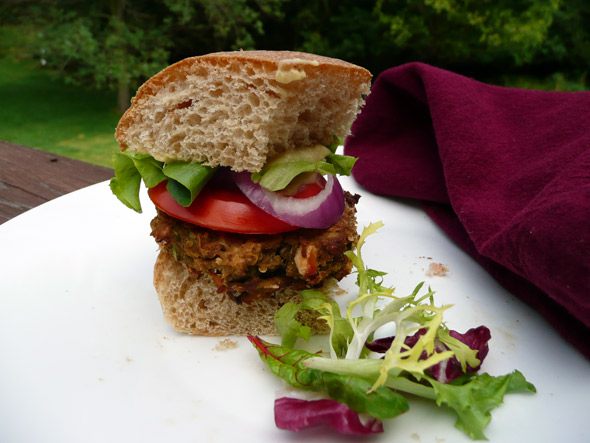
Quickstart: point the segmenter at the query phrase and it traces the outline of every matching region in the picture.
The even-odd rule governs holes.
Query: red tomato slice
[[[299,199],[307,198],[312,197],[316,195],[324,189],[325,183],[324,179],[324,186],[320,186],[320,184],[316,183],[311,183],[305,184],[300,187],[298,191],[293,197]]]
[[[320,173],[305,173],[295,178],[293,182],[284,189],[278,192],[284,195],[299,199],[303,199],[315,196],[325,188],[327,181]]]
[[[221,231],[249,234],[271,234],[285,232],[298,229],[298,227],[290,225],[276,218],[257,207],[239,190],[230,176],[223,171],[219,171],[198,195],[190,207],[185,207],[176,202],[166,189],[166,182],[161,183],[155,187],[148,190],[149,197],[158,208],[167,214],[178,219],[203,227]]]

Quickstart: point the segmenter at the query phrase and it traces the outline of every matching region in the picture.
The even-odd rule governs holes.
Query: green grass
[[[33,60],[17,60],[11,57],[0,58],[0,140],[16,143],[41,149],[50,152],[104,166],[111,166],[111,151],[118,146],[114,138],[114,131],[120,117],[116,111],[116,98],[114,93],[83,88],[65,84],[39,69]]]

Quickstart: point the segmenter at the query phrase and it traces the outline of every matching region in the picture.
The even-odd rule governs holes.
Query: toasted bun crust
[[[122,150],[146,153],[161,161],[181,160],[205,163],[212,166],[228,166],[238,171],[245,170],[253,172],[260,170],[268,158],[287,149],[309,146],[318,143],[327,145],[333,143],[333,136],[347,137],[350,127],[363,102],[363,96],[369,93],[371,74],[365,69],[340,60],[304,53],[284,51],[238,51],[216,53],[182,60],[161,71],[140,87],[129,108],[120,121],[115,134]]]
[[[291,287],[278,291],[274,296],[249,304],[244,303],[238,304],[225,293],[218,293],[215,285],[207,275],[197,276],[186,271],[185,266],[174,259],[172,255],[164,251],[160,251],[154,269],[154,283],[162,308],[165,320],[177,330],[197,335],[219,336],[230,335],[278,335],[274,323],[274,317],[280,306],[290,301],[301,302],[300,296]],[[311,327],[313,333],[328,333],[327,324],[308,311],[302,311],[298,320]],[[322,290],[328,297],[336,286],[335,281],[330,280]]]

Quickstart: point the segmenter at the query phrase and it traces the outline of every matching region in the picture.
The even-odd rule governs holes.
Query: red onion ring
[[[251,180],[251,175],[248,171],[238,172],[231,172],[236,184],[251,202],[266,212],[283,221],[292,225],[307,228],[325,229],[335,223],[343,214],[345,207],[344,193],[338,180],[332,175],[328,175],[324,189],[314,196],[300,199],[283,195],[277,192],[269,191]]]

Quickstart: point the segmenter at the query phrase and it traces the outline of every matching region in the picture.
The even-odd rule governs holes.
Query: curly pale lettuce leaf
[[[435,365],[428,367],[427,373],[439,382],[448,383],[468,373],[473,373],[478,371],[489,350],[488,341],[492,338],[489,329],[483,325],[472,329],[463,334],[441,327],[438,331],[435,341],[435,352],[439,353],[452,349],[455,354],[449,359],[444,360]],[[384,353],[390,348],[395,336],[381,338],[365,344],[370,351],[377,353]],[[426,329],[422,328],[412,335],[405,337],[404,346],[413,347],[421,336],[426,333]],[[424,351],[419,358],[426,359],[428,355]]]
[[[111,179],[110,186],[113,193],[126,206],[138,212],[142,211],[139,195],[140,186],[142,180],[149,189],[167,180],[167,189],[175,200],[183,206],[190,206],[198,194],[215,173],[216,169],[198,163],[180,162],[167,163],[158,161],[148,154],[140,154],[128,151],[121,152],[117,151],[113,153],[112,159],[115,172],[115,177]]]

